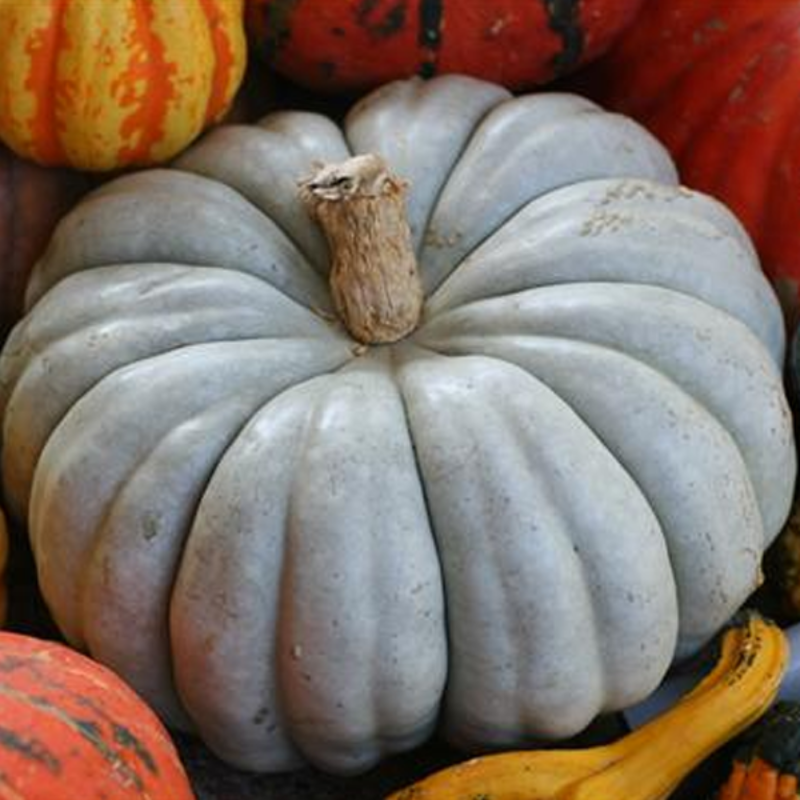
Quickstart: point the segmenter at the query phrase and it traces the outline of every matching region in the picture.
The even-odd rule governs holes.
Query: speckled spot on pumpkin
[[[379,15],[374,14],[379,5],[379,0],[361,0],[355,10],[356,22],[361,27],[374,39],[383,39],[388,38],[402,31],[407,21],[407,0],[399,0]]]
[[[134,752],[150,773],[154,775],[158,775],[158,767],[152,755],[138,738],[133,733],[128,727],[115,723],[112,726],[114,741],[121,746]]]

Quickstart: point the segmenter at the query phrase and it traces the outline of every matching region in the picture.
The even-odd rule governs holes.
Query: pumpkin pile
[[[697,707],[721,708],[640,796],[665,798],[690,768],[764,712],[776,693],[786,654],[778,627],[756,616],[723,631],[763,581],[762,558],[786,523],[794,496],[798,457],[784,384],[787,320],[741,215],[685,179],[664,144],[641,123],[570,91],[511,93],[558,77],[609,49],[624,27],[634,30],[641,0],[540,3],[529,16],[512,0],[476,3],[457,16],[454,3],[335,0],[41,0],[29,5],[0,0],[0,139],[6,143],[10,208],[0,239],[11,329],[0,351],[0,478],[4,507],[30,544],[39,589],[65,643],[52,659],[68,671],[79,650],[109,668],[173,729],[196,734],[224,763],[253,772],[283,772],[305,766],[353,776],[437,736],[476,752],[565,740],[653,693],[671,668],[723,637],[721,662],[696,695],[651,730],[551,767],[570,785],[524,788],[525,758],[457,772],[472,795],[562,797],[633,793],[620,762],[645,765],[644,742],[664,753]],[[245,25],[254,51],[298,84],[251,103],[262,61],[250,61],[246,99],[222,125],[246,70]],[[49,179],[80,189],[28,211],[26,191]],[[355,102],[339,99],[330,115],[284,98],[366,91]],[[407,790],[409,796],[462,797],[449,775]],[[255,121],[248,107],[279,106]]]

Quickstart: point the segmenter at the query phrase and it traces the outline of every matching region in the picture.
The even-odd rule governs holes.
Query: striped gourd
[[[0,138],[20,155],[46,165],[67,164],[88,170],[106,170],[124,166],[162,162],[181,150],[226,109],[241,80],[245,59],[241,0],[35,0],[23,3],[13,0],[0,1]]]

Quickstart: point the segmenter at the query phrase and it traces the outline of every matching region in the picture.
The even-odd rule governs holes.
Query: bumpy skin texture
[[[528,88],[567,73],[604,51],[635,16],[643,0],[485,0],[479,3],[456,0],[246,0],[248,30],[254,51],[295,82],[322,91],[348,91],[368,89],[392,79],[458,72],[497,82],[513,89]]]
[[[46,798],[50,800],[150,800],[193,800],[194,796],[175,749],[167,733],[152,710],[110,670],[60,644],[4,632],[0,636],[0,796],[11,798]]]
[[[594,95],[604,103],[643,122],[667,145],[677,162],[684,183],[719,198],[735,212],[755,241],[765,271],[775,282],[795,320],[799,306],[800,266],[800,127],[797,122],[800,111],[797,88],[800,81],[800,4],[794,0],[766,0],[732,3],[727,0],[707,0],[695,3],[677,3],[672,0],[650,0],[646,9],[589,77]]]
[[[64,0],[40,2],[0,1],[0,138],[19,154],[45,165],[70,165],[81,169],[98,170],[163,162],[184,148],[201,130],[224,113],[242,79],[245,63],[243,0]]]
[[[218,128],[166,170],[143,172],[110,182],[79,205],[60,225],[29,286],[30,314],[14,331],[0,359],[4,483],[14,514],[27,516],[43,593],[67,638],[117,669],[173,723],[195,728],[222,758],[254,770],[284,770],[309,760],[325,769],[352,773],[427,738],[438,719],[454,741],[481,746],[574,735],[598,714],[636,702],[656,687],[674,656],[691,653],[720,627],[757,584],[762,552],[788,513],[797,464],[780,372],[784,343],[782,313],[741,227],[720,203],[679,187],[667,153],[643,128],[576,96],[555,93],[515,98],[497,86],[461,76],[390,84],[357,104],[341,129],[324,117],[302,112],[276,112],[257,125]],[[423,322],[396,346],[358,348],[331,315],[325,240],[299,203],[297,183],[315,164],[378,151],[410,186],[408,213],[426,295]]]
[[[23,315],[25,286],[35,262],[42,253],[57,222],[90,186],[86,177],[72,170],[43,168],[17,157],[0,144],[0,339],[4,339],[11,326]]]

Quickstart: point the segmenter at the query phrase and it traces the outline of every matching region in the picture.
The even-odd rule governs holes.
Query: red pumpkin
[[[796,306],[800,269],[800,46],[800,2],[796,0],[702,0],[649,0],[647,6],[608,56],[587,73],[591,93],[602,102],[645,123],[668,147],[677,161],[684,183],[721,198],[741,219],[756,244],[765,270],[791,305]]]
[[[0,341],[11,326],[22,315],[24,289],[32,266],[43,250],[56,223],[88,187],[88,180],[76,172],[43,168],[19,158],[0,145]]]
[[[60,644],[5,632],[0,633],[0,797],[18,800],[191,800],[194,796],[173,745],[154,713],[113,672]]]
[[[303,86],[325,91],[364,90],[396,78],[452,72],[469,74],[519,89],[539,84],[566,73],[605,50],[617,33],[631,21],[642,0],[534,0],[490,0],[486,2],[465,2],[461,0],[248,0],[247,24],[254,48],[285,75]]]

